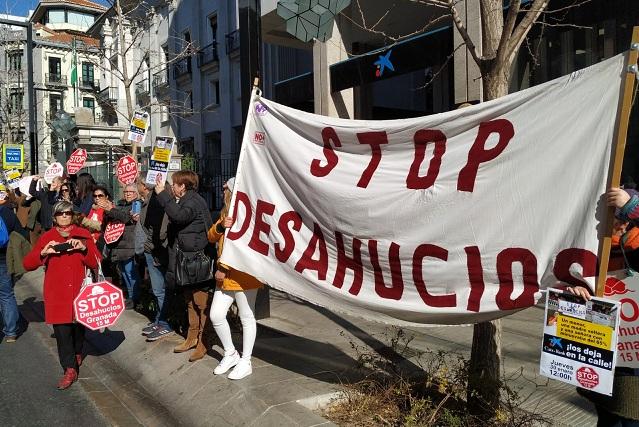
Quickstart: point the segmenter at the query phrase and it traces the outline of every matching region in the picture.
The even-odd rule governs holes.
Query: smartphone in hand
[[[53,246],[52,248],[57,252],[65,252],[74,248],[73,247],[70,243],[64,242],[66,243],[61,243]]]
[[[131,213],[133,215],[140,214],[141,208],[141,202],[140,200],[136,200],[132,202]]]

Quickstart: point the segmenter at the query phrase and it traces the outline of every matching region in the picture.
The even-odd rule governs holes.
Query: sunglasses
[[[63,216],[72,216],[73,214],[73,212],[71,211],[59,211],[61,212],[57,212],[54,214],[56,217]]]
[[[93,197],[96,198],[104,198],[105,196],[105,194],[93,194]]]
[[[69,189],[67,188],[63,188],[62,187],[61,192],[69,192]]]

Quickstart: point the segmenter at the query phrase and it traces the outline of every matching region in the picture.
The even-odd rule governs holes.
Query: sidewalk
[[[311,426],[332,424],[312,411],[333,396],[349,378],[348,370],[354,366],[357,355],[352,344],[378,349],[386,346],[387,326],[332,313],[322,308],[308,305],[279,292],[271,290],[271,317],[260,321],[253,361],[253,375],[239,381],[230,381],[224,376],[215,376],[212,372],[220,357],[221,349],[217,344],[205,359],[194,363],[188,363],[188,354],[173,354],[171,348],[182,340],[176,335],[154,343],[145,342],[139,331],[148,323],[145,317],[131,311],[124,312],[115,329],[102,334],[88,334],[91,345],[105,355],[95,359],[108,358],[124,370],[129,377],[159,403],[181,424],[188,426]],[[523,371],[523,375],[510,384],[525,396],[532,394],[522,405],[523,409],[534,410],[554,419],[559,426],[593,426],[597,423],[594,408],[584,399],[578,396],[573,387],[539,377],[537,373],[543,311],[535,307],[504,319],[503,349],[506,375]],[[410,347],[418,349],[457,351],[467,355],[470,350],[472,327],[438,327],[404,330],[415,337]],[[34,296],[41,301],[42,272],[33,272],[24,276],[15,287],[19,305],[27,297]]]

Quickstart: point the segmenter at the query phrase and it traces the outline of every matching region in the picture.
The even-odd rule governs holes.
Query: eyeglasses
[[[125,191],[122,193],[127,194],[134,194],[137,192],[133,191]]]
[[[96,198],[102,198],[106,197],[105,194],[93,194],[93,197]]]
[[[57,212],[54,214],[56,217],[63,216],[72,216],[73,214],[73,212],[71,211],[59,211],[61,212]]]

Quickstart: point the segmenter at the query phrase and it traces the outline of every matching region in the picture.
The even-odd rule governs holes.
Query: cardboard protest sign
[[[5,179],[7,184],[10,188],[14,190],[19,187],[19,183],[21,179],[21,172],[15,169],[11,169],[13,170],[8,170],[4,171]]]
[[[134,183],[137,176],[139,174],[137,161],[131,156],[127,155],[119,159],[116,169],[116,174],[119,182],[125,185]]]
[[[104,233],[104,239],[107,244],[110,244],[118,241],[124,232],[125,230],[125,224],[116,222],[110,222],[106,227]]]
[[[145,139],[147,130],[150,122],[150,117],[148,113],[143,111],[135,111],[130,123],[130,128],[128,134],[128,139],[133,142],[140,144],[143,144]]]
[[[619,322],[619,304],[614,301],[597,298],[587,301],[571,294],[554,289],[549,289],[546,302],[546,308],[540,365],[540,373],[545,376],[602,394],[611,395],[616,361],[617,334],[616,329]]]
[[[235,224],[227,233],[221,262],[306,301],[354,316],[400,326],[471,323],[499,318],[537,303],[544,290],[567,277],[585,277],[584,271],[594,271],[599,245],[597,207],[605,190],[619,100],[624,57],[620,55],[567,76],[468,108],[423,117],[386,121],[349,120],[315,115],[284,106],[254,94],[250,104],[236,179],[232,207]],[[583,280],[594,287],[594,278],[586,276]]]
[[[45,171],[44,175],[44,179],[47,184],[51,184],[52,183],[54,178],[59,176],[63,176],[64,172],[64,168],[63,167],[60,163],[56,162],[55,162],[50,165],[49,165]]]
[[[604,295],[607,299],[618,301],[620,305],[620,320],[618,332],[618,340],[617,347],[618,353],[617,362],[617,366],[630,368],[639,369],[639,274],[635,273],[632,277],[624,270],[608,272],[608,277],[605,284]]]
[[[67,162],[67,171],[70,175],[77,174],[82,168],[87,158],[87,150],[79,148],[74,151],[70,157]]]
[[[92,283],[82,288],[74,300],[74,317],[77,322],[92,330],[98,330],[102,328],[111,327],[115,324],[125,309],[125,305],[123,293],[121,289],[107,281],[103,281],[96,283]]]
[[[171,156],[175,141],[175,138],[166,136],[157,136],[154,145],[150,161],[149,162],[149,168],[147,172],[146,183],[155,185],[156,183],[158,175],[164,184],[168,173]]]
[[[0,200],[4,200],[6,199],[8,195],[6,186],[2,183],[0,183]]]

